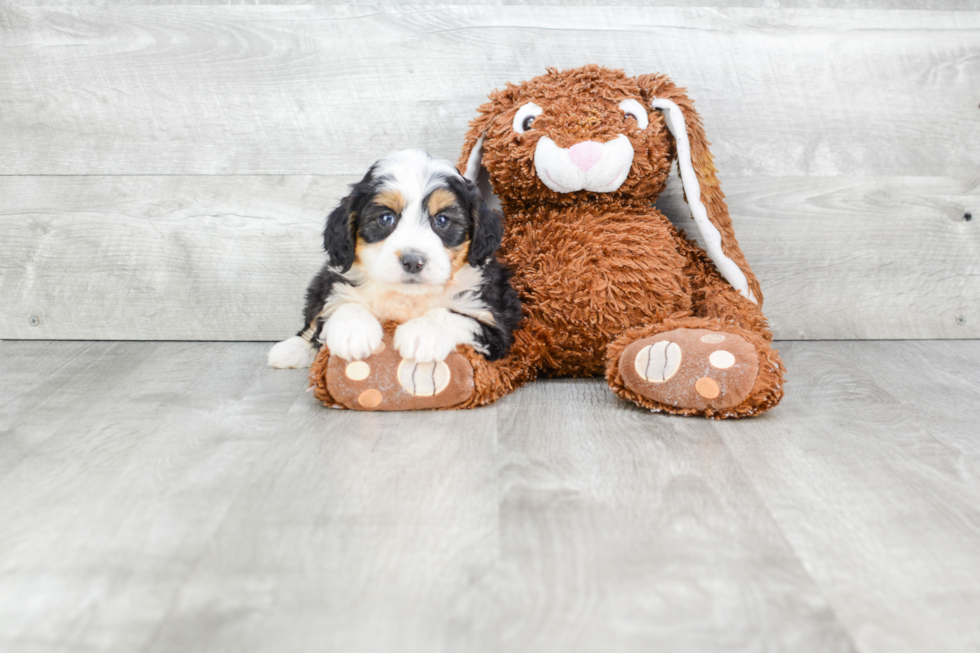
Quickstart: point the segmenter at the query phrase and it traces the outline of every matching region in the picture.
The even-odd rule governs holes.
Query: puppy
[[[375,163],[328,217],[323,235],[328,259],[307,289],[303,328],[293,337],[276,344],[267,355],[270,368],[309,367],[323,341],[333,354],[349,361],[365,359],[381,345],[384,321],[398,321],[393,343],[402,358],[425,362],[444,360],[460,344],[470,345],[490,361],[507,355],[522,312],[517,295],[509,283],[510,273],[494,256],[503,234],[502,216],[487,207],[475,185],[461,176],[450,162],[434,158],[421,150],[393,152]]]

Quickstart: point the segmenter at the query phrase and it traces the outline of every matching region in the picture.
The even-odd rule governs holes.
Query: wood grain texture
[[[980,12],[732,8],[577,7],[573,12],[548,7],[492,6],[153,7],[6,7],[0,10],[0,143],[4,143],[0,174],[356,174],[382,152],[415,145],[455,157],[468,122],[491,89],[543,73],[547,66],[571,67],[597,61],[633,73],[664,72],[689,89],[704,117],[720,170],[728,176],[973,176],[980,165],[980,111],[978,107]]]
[[[718,432],[779,524],[803,565],[817,582],[859,649],[865,651],[980,650],[979,596],[980,592],[980,445],[976,416],[977,388],[980,383],[980,343],[929,342],[873,343],[836,343],[827,347],[785,342],[781,351],[792,363],[792,383],[775,419],[717,425]]]
[[[0,178],[0,221],[11,256],[0,261],[0,295],[11,300],[0,305],[4,337],[84,339],[229,340],[282,339],[300,328],[305,287],[323,261],[321,232],[326,213],[339,201],[352,177],[75,177]]]
[[[304,289],[323,259],[319,235],[324,217],[357,176],[215,177],[0,177],[0,225],[7,254],[0,261],[0,338],[102,339],[279,340],[299,330]],[[971,210],[980,217],[980,190],[975,183],[943,178],[803,178],[736,178],[724,180],[741,245],[761,281],[774,331],[779,339],[892,338],[959,338],[980,336],[980,219],[964,221],[962,215]],[[691,219],[675,175],[658,205],[681,227],[691,230]]]
[[[483,613],[491,595],[478,584],[498,552],[495,407],[473,412],[464,429],[458,413],[422,413],[385,416],[327,411],[304,392],[305,370],[273,371],[263,366],[267,344],[61,343],[0,342],[0,385],[18,398],[0,411],[0,461],[19,451],[19,461],[0,475],[0,650],[21,651],[281,651],[285,650],[388,651],[478,650],[477,643],[493,640],[492,617]]]
[[[656,415],[630,407],[606,390],[601,380],[538,381],[491,407],[471,412],[372,414],[330,411],[303,392],[304,372],[264,369],[265,343],[65,343],[0,341],[0,416],[0,462],[0,516],[0,650],[52,653],[66,651],[415,651],[859,651],[863,653],[934,650],[972,653],[980,640],[980,451],[972,408],[980,378],[980,342],[796,342],[780,347],[791,373],[784,403],[760,418],[721,422]]]
[[[317,649],[327,651],[402,651],[411,652],[499,651],[496,562],[500,548],[496,407],[482,408],[464,418],[457,412],[371,414],[326,410],[311,398],[294,406],[281,428],[279,446],[267,456],[263,470],[230,510],[206,554],[202,556],[146,650],[150,653],[177,651],[272,651]],[[225,588],[221,602],[215,604],[215,587]]]
[[[899,1],[880,9],[667,7],[661,9],[585,7],[559,13],[549,6],[256,6],[0,7],[0,220],[0,338],[277,340],[295,331],[305,283],[320,263],[317,232],[323,215],[376,157],[389,149],[417,145],[454,159],[467,123],[491,88],[539,74],[547,65],[572,66],[596,60],[637,73],[661,70],[689,87],[707,124],[742,244],[766,291],[768,314],[779,339],[980,337],[977,221],[964,222],[964,213],[979,214],[976,179],[980,117],[978,106],[980,12],[908,11]],[[690,224],[675,179],[660,204],[680,224]]]
[[[687,3],[676,0],[482,0],[478,3],[483,6],[506,6],[511,5],[561,7],[594,6],[635,6],[665,8],[675,8],[680,6],[782,9],[815,8],[854,9],[853,0],[693,0]],[[339,4],[331,0],[314,1],[306,0],[114,0],[113,6],[240,6],[263,5],[328,5]],[[970,0],[862,0],[861,9],[912,10],[976,11],[976,5]],[[7,0],[10,6],[104,6],[104,0]],[[375,0],[370,5],[381,7],[453,6],[460,4],[459,0],[421,3],[417,0]]]
[[[292,403],[305,376],[302,371],[268,376],[261,360],[265,346],[247,345],[156,343],[86,343],[65,347],[44,343],[0,344],[0,383],[17,407],[0,415],[0,495],[0,651],[140,651],[168,612],[173,597],[223,521],[224,515]]]
[[[839,339],[980,338],[980,224],[974,219],[964,220],[964,214],[976,215],[980,200],[980,189],[976,179],[965,181],[937,178],[812,178],[734,179],[723,182],[740,245],[760,280],[765,297],[764,309],[779,340]],[[700,238],[675,179],[657,205],[692,237]]]
[[[680,432],[674,424],[683,418],[665,418],[624,404],[601,383],[585,379],[531,384],[498,408],[500,443],[504,460],[501,482],[501,560],[504,651],[736,651],[761,650],[854,651],[848,637],[821,591],[814,585],[720,439],[705,421]]]

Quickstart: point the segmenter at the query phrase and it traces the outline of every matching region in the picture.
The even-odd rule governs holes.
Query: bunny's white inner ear
[[[463,174],[465,178],[475,183],[480,191],[484,201],[491,210],[499,211],[502,208],[499,199],[495,194],[490,183],[489,172],[482,166],[483,148],[484,136],[480,136],[475,144],[468,157],[466,168]]]
[[[662,111],[668,128],[675,140],[678,164],[685,194],[693,217],[704,239],[707,253],[723,277],[741,294],[754,303],[758,303],[748,284],[747,277],[734,261],[723,253],[721,233],[708,217],[706,208],[701,200],[700,186],[693,165],[685,120],[682,110],[675,102],[661,98],[652,99],[651,106]]]
[[[475,183],[478,181],[479,173],[482,166],[483,147],[484,137],[481,135],[476,142],[469,155],[463,176],[471,181]]]

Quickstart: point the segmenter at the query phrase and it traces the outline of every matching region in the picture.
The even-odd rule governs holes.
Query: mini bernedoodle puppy
[[[416,149],[391,153],[375,163],[327,218],[322,240],[329,259],[307,288],[303,328],[293,337],[276,344],[268,354],[268,365],[275,368],[309,367],[323,341],[332,354],[350,361],[364,360],[382,344],[384,322],[398,322],[393,343],[401,357],[421,362],[442,361],[460,345],[470,345],[490,361],[506,356],[521,314],[518,296],[509,284],[510,272],[494,257],[503,233],[503,216],[487,207],[475,185],[462,177],[452,164]]]

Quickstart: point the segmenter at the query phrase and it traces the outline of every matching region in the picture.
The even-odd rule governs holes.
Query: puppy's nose
[[[416,274],[420,272],[426,263],[426,258],[419,252],[412,250],[405,250],[400,256],[400,261],[403,268],[408,272],[412,274]]]
[[[571,161],[585,173],[590,169],[602,158],[603,150],[602,144],[592,141],[584,141],[573,146],[568,150]]]

